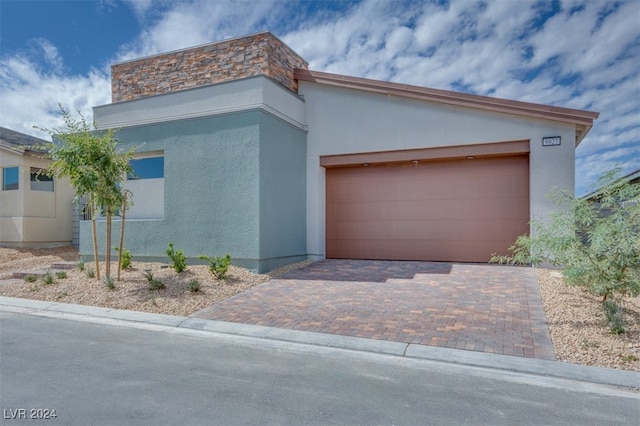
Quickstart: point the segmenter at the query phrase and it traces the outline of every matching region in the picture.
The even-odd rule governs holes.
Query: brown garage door
[[[505,254],[517,236],[528,232],[529,210],[528,155],[504,157],[478,158],[470,160],[434,161],[402,164],[328,168],[326,172],[326,256],[330,258],[487,262],[492,253]]]

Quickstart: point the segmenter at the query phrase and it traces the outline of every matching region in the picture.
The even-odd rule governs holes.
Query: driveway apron
[[[532,268],[481,264],[464,264],[437,262],[344,260],[327,259],[288,273],[282,277],[257,286],[196,313],[192,317],[298,330],[501,354],[551,360],[556,360],[546,322],[535,273]]]

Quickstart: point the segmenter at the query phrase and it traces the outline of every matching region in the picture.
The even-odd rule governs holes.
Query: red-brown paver
[[[480,264],[464,264],[437,262],[344,260],[332,259],[315,262],[307,267],[292,271],[279,279],[270,281],[195,313],[192,317],[265,326],[434,346],[551,360],[555,357],[533,268]]]

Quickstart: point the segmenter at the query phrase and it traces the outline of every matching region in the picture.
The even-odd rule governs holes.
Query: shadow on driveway
[[[338,281],[383,282],[393,278],[404,279],[411,279],[417,274],[451,274],[452,263],[444,262],[397,261],[356,260],[344,259],[329,259],[315,262],[306,267],[291,271],[279,278],[282,279],[313,280]]]

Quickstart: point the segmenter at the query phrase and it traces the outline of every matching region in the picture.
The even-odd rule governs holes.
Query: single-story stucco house
[[[68,178],[60,179],[40,174],[42,170],[48,167],[50,160],[45,159],[42,148],[47,141],[0,126],[0,177],[1,181],[0,202],[0,247],[23,247],[28,248],[66,246],[72,243],[72,203],[74,192]]]
[[[112,104],[94,107],[94,119],[99,129],[115,128],[124,147],[139,146],[134,167],[139,178],[128,182],[136,203],[128,215],[125,245],[136,258],[163,258],[169,240],[189,257],[231,254],[235,264],[261,272],[301,259],[337,258],[487,262],[492,253],[505,254],[518,235],[530,232],[530,220],[545,216],[554,208],[546,196],[554,186],[574,191],[574,150],[591,128],[598,113],[366,79],[309,70],[307,62],[270,32],[256,34],[112,65]],[[82,222],[80,232],[80,254],[91,256],[90,223]],[[114,237],[118,235],[120,225],[114,224]]]

